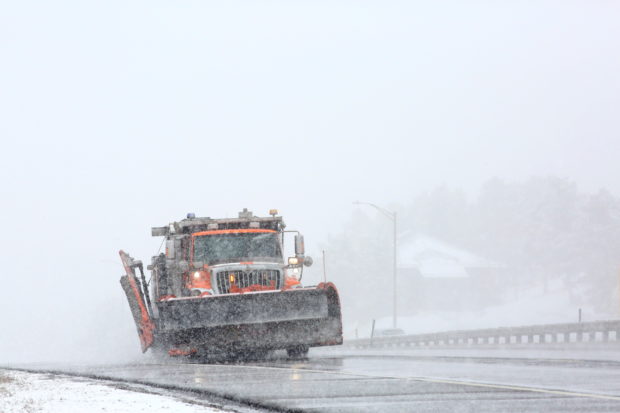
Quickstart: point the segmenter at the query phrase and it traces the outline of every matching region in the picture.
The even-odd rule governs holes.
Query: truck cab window
[[[261,233],[242,233],[202,235],[194,237],[194,242],[193,261],[201,261],[208,265],[214,265],[220,263],[235,261],[250,261],[259,259],[269,261],[278,261],[282,259],[282,256],[277,234],[275,232]]]

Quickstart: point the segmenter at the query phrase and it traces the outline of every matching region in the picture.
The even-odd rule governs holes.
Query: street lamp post
[[[363,202],[357,201],[353,204],[362,205],[367,205],[371,206],[376,209],[393,222],[393,329],[397,328],[397,213],[368,202]]]

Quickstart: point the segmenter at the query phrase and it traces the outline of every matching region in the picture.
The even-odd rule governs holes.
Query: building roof
[[[422,276],[428,278],[464,278],[469,277],[468,268],[499,268],[501,265],[472,253],[431,237],[419,235],[399,245],[398,254],[398,267],[404,269],[417,269]]]

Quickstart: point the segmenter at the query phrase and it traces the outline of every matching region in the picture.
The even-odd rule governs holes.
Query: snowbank
[[[162,395],[130,391],[117,388],[112,384],[107,384],[90,380],[4,370],[0,370],[0,412],[5,413],[87,413],[105,412],[126,413],[161,413],[165,412],[186,413],[219,413],[228,411],[205,406],[193,404]]]

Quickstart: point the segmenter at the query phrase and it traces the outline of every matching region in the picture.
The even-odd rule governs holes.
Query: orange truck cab
[[[276,230],[266,229],[249,229],[210,230],[192,233],[190,245],[190,268],[196,269],[185,274],[185,288],[189,291],[191,296],[210,296],[215,294],[238,293],[294,288],[302,285],[298,278],[299,270],[295,267],[285,269],[283,281],[279,279],[276,271],[283,266],[281,238]]]

